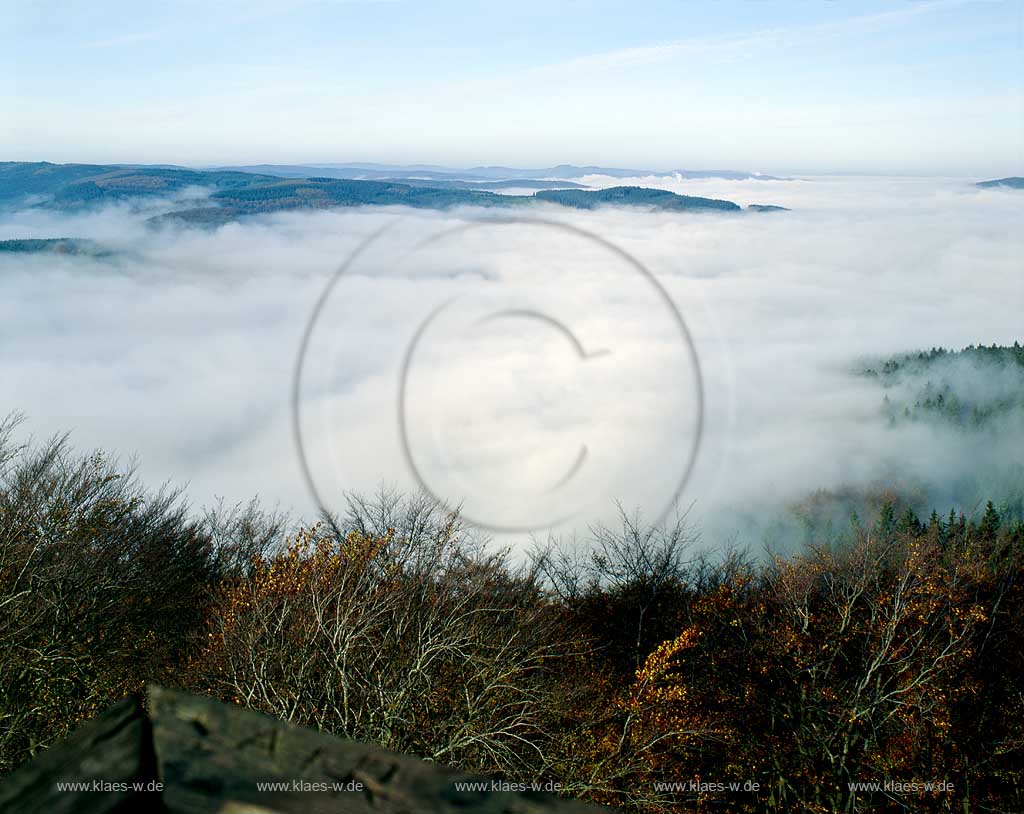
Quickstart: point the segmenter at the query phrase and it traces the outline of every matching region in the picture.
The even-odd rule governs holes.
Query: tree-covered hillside
[[[982,188],[1004,187],[1018,189],[1024,189],[1024,177],[1008,177],[1004,178],[980,182],[975,185]]]
[[[0,253],[27,253],[31,254],[48,253],[67,255],[80,255],[96,257],[107,257],[113,252],[92,241],[75,238],[48,238],[46,239],[22,239],[0,240]]]
[[[458,206],[515,207],[541,202],[579,209],[591,209],[604,205],[637,206],[672,211],[739,211],[741,207],[729,201],[682,195],[663,190],[629,187],[594,190],[577,188],[540,190],[534,195],[501,195],[489,190],[495,185],[484,180],[478,183],[445,179],[434,185],[420,179],[386,180],[364,180],[330,177],[286,178],[235,171],[206,171],[161,167],[132,167],[8,162],[0,165],[0,202],[8,206],[36,206],[71,211],[137,199],[172,198],[195,190],[188,206],[156,217],[155,222],[178,222],[201,225],[216,225],[249,215],[288,210],[364,206],[407,206],[417,208],[446,209]],[[529,180],[527,186],[580,186]]]
[[[247,186],[275,179],[271,176],[259,176],[247,173],[226,171],[199,171],[180,168],[146,167],[129,167],[114,165],[94,165],[9,162],[1,162],[0,167],[0,202],[9,205],[29,202],[63,210],[136,198],[165,196],[193,187],[213,189],[227,189]]]
[[[864,374],[878,379],[887,392],[884,401],[884,409],[891,422],[937,420],[964,428],[979,428],[990,426],[995,419],[1014,416],[1024,421],[1024,349],[1018,341],[1011,346],[970,346],[958,351],[939,348],[896,356],[864,368]]]
[[[724,211],[739,211],[741,207],[730,201],[679,195],[666,190],[645,188],[632,186],[623,186],[591,191],[579,190],[539,190],[534,197],[538,199],[580,209],[592,209],[604,205],[620,205],[652,207],[657,209],[674,211],[698,209],[712,209]]]

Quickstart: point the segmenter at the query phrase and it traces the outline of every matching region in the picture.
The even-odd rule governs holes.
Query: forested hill
[[[1006,187],[1008,188],[1024,189],[1024,177],[1008,177],[1004,178],[980,182],[975,185],[981,188]]]
[[[0,205],[21,205],[33,203],[59,209],[70,209],[97,204],[109,203],[131,198],[169,196],[195,188],[223,190],[276,181],[276,177],[229,171],[200,171],[181,168],[135,167],[117,165],[53,164],[46,162],[0,162]]]
[[[534,198],[580,209],[592,209],[604,205],[623,205],[648,206],[665,210],[681,210],[697,208],[706,208],[727,211],[739,211],[741,207],[729,201],[679,195],[666,190],[645,188],[632,186],[623,186],[590,191],[574,189],[542,190],[535,193]]]
[[[378,205],[399,205],[417,208],[442,209],[465,205],[508,208],[543,202],[578,209],[592,209],[602,205],[623,205],[675,211],[691,210],[738,211],[742,208],[730,201],[678,195],[668,191],[635,187],[617,187],[600,190],[542,190],[531,196],[498,194],[484,191],[416,186],[388,182],[312,178],[276,181],[238,189],[227,189],[214,193],[206,206],[171,213],[164,217],[197,223],[224,222],[246,215],[286,210]]]
[[[44,239],[20,239],[0,240],[0,253],[27,253],[31,254],[48,253],[67,255],[82,255],[94,257],[105,257],[114,253],[110,250],[93,241],[76,238],[46,238]]]
[[[896,356],[864,367],[863,373],[878,379],[886,391],[884,410],[891,422],[935,420],[967,429],[975,429],[992,426],[997,422],[1016,419],[1018,428],[1024,420],[1024,347],[1017,341],[1011,346],[970,346],[958,351],[939,348]]]
[[[545,189],[534,195],[501,195],[481,188],[444,182],[434,187],[419,179],[403,179],[407,182],[342,179],[328,177],[288,178],[233,171],[203,171],[169,167],[147,167],[0,162],[0,205],[45,207],[71,211],[134,199],[167,199],[179,205],[156,219],[214,226],[250,215],[277,211],[377,205],[408,206],[417,208],[444,209],[459,206],[514,207],[541,202],[579,209],[591,209],[603,205],[640,206],[658,210],[739,211],[741,207],[730,201],[676,194],[669,191],[636,187],[617,187],[599,190],[575,189]]]

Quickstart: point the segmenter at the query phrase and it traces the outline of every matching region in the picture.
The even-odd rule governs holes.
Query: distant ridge
[[[49,208],[67,209],[95,203],[108,203],[131,198],[165,196],[185,191],[193,187],[228,189],[249,186],[258,182],[259,177],[249,173],[228,171],[220,172],[123,165],[56,164],[46,162],[0,162],[0,205],[13,203],[37,197]],[[264,176],[265,181],[278,181],[275,176]]]
[[[569,180],[594,175],[618,178],[660,177],[678,176],[688,179],[702,179],[715,178],[731,180],[789,180],[754,172],[727,170],[660,170],[564,164],[543,168],[517,168],[505,166],[477,166],[464,169],[422,164],[396,165],[365,163],[336,164],[326,163],[307,165],[278,165],[272,164],[229,166],[210,168],[219,171],[251,172],[289,177],[321,176],[365,180],[392,180],[411,177],[432,180],[486,181],[491,182],[532,180]]]
[[[181,208],[150,219],[155,223],[176,222],[211,227],[256,214],[284,211],[364,206],[404,206],[427,209],[446,209],[458,206],[505,208],[545,203],[577,209],[591,209],[605,205],[633,206],[668,211],[740,211],[742,207],[730,201],[696,196],[679,195],[670,191],[633,186],[588,189],[577,183],[519,179],[513,183],[540,188],[535,195],[503,195],[490,191],[494,183],[447,179],[366,180],[320,176],[293,178],[228,169],[206,171],[147,166],[2,162],[0,166],[0,205],[41,207],[69,211],[148,198],[179,200]],[[51,246],[21,247],[20,251],[69,251],[75,248],[71,243]]]
[[[450,188],[494,190],[512,187],[537,189],[560,188],[586,188],[585,185],[563,179],[546,179],[525,177],[495,180],[478,177],[465,177],[454,171],[425,170],[418,165],[398,167],[392,170],[380,169],[378,165],[364,167],[355,165],[338,167],[331,166],[279,165],[252,165],[247,166],[215,168],[214,172],[245,172],[284,178],[303,179],[318,177],[351,180],[384,180],[416,186],[429,186],[435,188]]]
[[[283,211],[363,206],[405,206],[424,209],[446,209],[458,206],[474,206],[490,208],[508,208],[528,206],[541,202],[577,209],[593,209],[602,205],[636,206],[669,211],[740,211],[741,207],[731,201],[678,195],[669,191],[636,187],[616,187],[598,190],[580,189],[544,189],[533,195],[502,195],[485,191],[410,185],[379,181],[321,178],[277,179],[271,183],[262,183],[243,188],[218,191],[201,207],[172,212],[155,219],[155,223],[180,222],[195,225],[217,226],[250,215]]]
[[[595,190],[543,190],[536,193],[533,198],[579,209],[593,209],[599,206],[611,204],[638,206],[649,206],[662,210],[681,210],[699,208],[715,209],[725,211],[739,211],[741,207],[730,201],[694,197],[678,195],[670,191],[630,186],[624,186]]]
[[[975,185],[981,188],[1004,187],[1018,189],[1024,189],[1024,177],[1008,177],[1004,178],[980,182]]]
[[[76,238],[45,238],[43,239],[16,239],[0,240],[0,253],[27,253],[36,254],[43,253],[105,257],[114,253],[91,240]]]

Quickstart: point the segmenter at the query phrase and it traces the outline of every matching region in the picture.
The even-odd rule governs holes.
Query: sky
[[[765,172],[926,174],[983,178],[1024,174],[1024,2],[1017,0],[935,0],[931,2],[847,2],[820,0],[696,3],[521,0],[515,3],[340,0],[169,0],[164,3],[4,1],[0,9],[0,159],[111,163],[169,163],[196,166],[257,163],[423,162],[459,166],[482,164],[545,166],[561,162],[660,169],[730,168]]]

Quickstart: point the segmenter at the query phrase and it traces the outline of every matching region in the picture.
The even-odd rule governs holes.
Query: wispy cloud
[[[83,47],[93,49],[98,49],[113,48],[145,42],[154,41],[160,38],[163,32],[156,30],[133,32],[109,38],[84,43]]]
[[[803,25],[767,28],[747,33],[712,37],[684,38],[656,44],[620,49],[578,57],[536,68],[540,71],[599,70],[662,62],[681,56],[719,54],[726,57],[740,55],[760,49],[827,37],[869,33],[899,26],[927,14],[951,7],[968,4],[976,0],[936,0],[911,4],[895,10]]]

